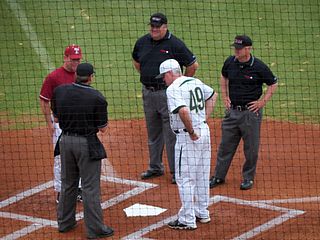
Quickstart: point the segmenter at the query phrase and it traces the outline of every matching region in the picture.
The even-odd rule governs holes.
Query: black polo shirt
[[[266,64],[257,58],[252,55],[248,62],[242,63],[237,60],[235,56],[231,56],[226,59],[222,68],[222,75],[229,80],[229,95],[232,105],[245,105],[252,101],[258,100],[261,96],[263,91],[262,88],[263,83],[270,85],[277,83],[277,77],[273,75],[273,74]]]
[[[196,58],[190,50],[186,46],[183,41],[177,38],[168,31],[167,32],[164,38],[158,41],[154,41],[149,33],[138,39],[134,47],[132,55],[133,59],[140,64],[140,80],[144,85],[149,86],[156,87],[159,85],[165,85],[163,79],[154,79],[159,73],[159,67],[162,62],[168,59],[174,59],[178,61],[182,70],[184,65],[186,67],[192,65],[196,60]]]
[[[62,85],[56,88],[54,91],[53,97],[51,101],[51,108],[54,116],[58,118],[60,127],[63,132],[74,133],[85,136],[93,135],[98,132],[98,128],[102,128],[106,126],[108,122],[107,109],[107,102],[102,94],[88,85],[79,83],[74,83],[70,85]]]

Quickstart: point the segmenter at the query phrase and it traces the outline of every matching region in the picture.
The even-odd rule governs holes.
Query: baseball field
[[[64,48],[73,42],[82,46],[84,60],[94,64],[96,71],[96,78],[93,85],[107,97],[110,122],[108,132],[102,139],[109,158],[104,160],[101,181],[105,223],[115,228],[114,239],[320,239],[320,165],[319,161],[320,147],[320,74],[318,53],[320,49],[320,2],[316,0],[255,0],[184,1],[172,0],[147,1],[113,0],[76,1],[18,0],[2,0],[0,4],[0,52],[0,159],[2,166],[0,170],[0,239],[85,239],[82,203],[78,204],[77,213],[78,227],[65,235],[57,232],[55,193],[53,189],[53,149],[40,108],[38,96],[44,77],[52,70],[62,65]],[[226,180],[226,184],[210,190],[210,224],[199,224],[196,231],[179,231],[170,229],[165,225],[175,218],[181,205],[177,186],[170,183],[167,161],[164,157],[166,172],[164,176],[150,180],[140,180],[140,173],[148,167],[147,137],[142,104],[141,83],[131,61],[132,48],[137,39],[149,31],[148,22],[151,14],[158,11],[166,13],[169,21],[169,30],[184,41],[197,57],[200,66],[196,76],[219,92],[219,76],[224,59],[232,53],[230,46],[235,35],[244,33],[252,37],[254,48],[253,54],[264,61],[279,78],[279,89],[265,108],[257,173],[254,188],[247,191],[240,191],[241,169],[244,161],[243,144],[239,146]],[[215,165],[217,151],[221,137],[221,121],[224,110],[220,98],[209,125],[211,132],[212,150],[211,173]],[[153,216],[153,210],[145,211],[147,216],[128,216],[124,210],[136,204],[142,204],[163,209],[162,213]]]

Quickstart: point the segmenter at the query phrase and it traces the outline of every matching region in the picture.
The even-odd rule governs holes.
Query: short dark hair
[[[81,76],[77,75],[76,80],[76,82],[83,83],[85,83],[89,81],[89,77],[91,76]]]

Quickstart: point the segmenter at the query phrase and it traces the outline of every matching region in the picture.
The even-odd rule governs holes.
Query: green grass
[[[109,103],[110,119],[143,118],[140,78],[132,66],[131,57],[132,48],[137,38],[148,32],[148,20],[151,13],[159,11],[165,12],[169,20],[169,29],[177,36],[182,39],[195,54],[201,64],[196,76],[219,91],[220,70],[225,58],[232,53],[229,46],[236,34],[246,33],[254,39],[254,54],[265,62],[279,78],[279,89],[265,110],[265,115],[270,118],[309,124],[320,124],[319,101],[320,83],[320,61],[318,55],[320,48],[320,3],[316,0],[275,0],[209,1],[205,0],[193,1],[136,1],[124,0],[112,1],[94,0],[65,1],[25,0],[19,3],[33,29],[55,67],[59,67],[62,63],[63,50],[69,43],[77,43],[84,49],[84,60],[94,63],[97,73],[96,81],[93,86],[102,91]],[[49,65],[44,66],[16,17],[5,0],[0,1],[0,42],[1,46],[0,65],[1,86],[0,91],[0,123],[11,121],[11,125],[1,124],[1,128],[26,128],[29,124],[14,124],[15,120],[23,116],[41,117],[38,101],[38,96],[43,79],[49,71]],[[219,100],[215,116],[221,117],[224,110]],[[34,126],[35,122],[30,122],[30,126]]]

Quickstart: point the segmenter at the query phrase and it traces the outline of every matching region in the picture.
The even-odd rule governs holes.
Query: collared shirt
[[[154,79],[159,73],[159,67],[162,62],[168,59],[174,59],[178,61],[182,70],[183,65],[186,67],[192,65],[196,60],[196,58],[190,50],[186,46],[183,41],[177,38],[168,31],[167,32],[164,38],[158,41],[153,40],[150,34],[147,34],[142,37],[138,39],[134,47],[132,55],[133,59],[140,64],[140,80],[144,85],[149,86],[156,87],[160,85],[165,85],[163,79]]]
[[[205,102],[209,99],[214,95],[214,90],[196,78],[191,77],[181,76],[174,81],[166,90],[168,104],[168,108],[170,113],[170,121],[172,130],[185,128],[184,124],[181,119],[178,113],[180,108],[185,107],[189,109],[193,127],[197,127],[206,121],[206,115]]]
[[[50,101],[52,97],[54,89],[59,86],[63,84],[70,84],[75,82],[75,72],[71,72],[67,71],[64,67],[60,67],[55,70],[49,74],[48,75],[45,79],[42,86],[39,97],[44,100],[46,101]]]
[[[106,126],[108,122],[107,107],[107,102],[102,94],[88,85],[79,83],[72,83],[74,84],[60,86],[55,89],[51,103],[51,108],[54,116],[58,118],[60,127],[63,132],[74,133],[85,136],[93,135],[98,132],[98,129]]]
[[[256,101],[261,97],[262,93],[262,87],[263,83],[270,85],[277,83],[277,78],[271,71],[268,66],[256,57],[252,56],[248,62],[242,63],[237,60],[235,56],[231,56],[226,59],[222,68],[222,75],[229,80],[229,95],[232,105],[245,105],[252,101]]]

